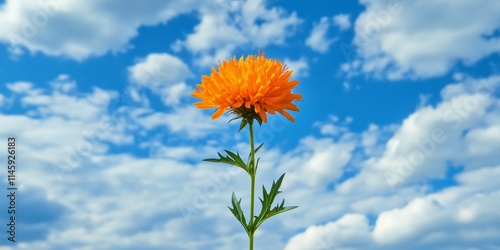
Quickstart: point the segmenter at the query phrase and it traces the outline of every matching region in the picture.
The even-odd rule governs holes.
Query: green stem
[[[253,227],[254,215],[254,201],[255,179],[256,174],[255,161],[255,155],[254,142],[253,125],[253,121],[252,119],[249,123],[250,140],[251,152],[251,167],[252,169],[250,177],[251,177],[251,199],[250,216],[250,220],[249,224],[251,229],[250,232],[249,238],[250,242],[249,249],[253,250],[253,241],[254,231]]]

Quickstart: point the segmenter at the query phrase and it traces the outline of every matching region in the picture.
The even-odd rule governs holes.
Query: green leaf
[[[241,116],[237,116],[233,118],[228,121],[228,123],[229,123],[235,120],[242,118]]]
[[[257,153],[260,148],[265,144],[264,143],[260,144],[255,150],[255,153]]]
[[[240,126],[238,132],[240,132],[248,123],[248,119],[242,119],[241,124],[240,122]]]
[[[256,115],[255,118],[258,122],[261,127],[263,120],[262,122],[262,118],[258,115]]]
[[[243,212],[241,208],[241,197],[238,201],[233,191],[232,198],[232,208],[228,207],[229,209],[244,228],[246,230],[247,234],[250,234],[250,230],[246,222],[246,220]]]
[[[260,159],[260,157],[259,157],[256,162],[255,167],[255,172],[257,172],[258,166]]]
[[[225,150],[225,151],[232,159],[233,160],[239,164],[246,167],[246,165],[241,158],[238,152],[235,154],[232,152],[228,150]]]
[[[241,158],[239,154],[240,153],[234,153],[228,150],[225,150],[225,151],[227,155],[225,156],[224,156],[218,152],[219,159],[215,158],[211,158],[203,159],[203,161],[211,162],[228,164],[233,165],[239,167],[243,169],[248,173],[249,169],[247,165]]]
[[[254,154],[258,154],[256,153],[260,150],[259,149],[265,144],[264,143],[260,144],[256,149],[255,147]],[[250,152],[248,157],[247,164],[249,166],[251,166],[251,158],[252,154]]]
[[[255,218],[253,225],[250,225],[250,228],[254,233],[260,225],[266,220],[278,214],[297,208],[299,206],[285,206],[285,200],[282,201],[281,204],[277,204],[274,208],[271,209],[273,203],[276,197],[281,192],[279,189],[281,185],[285,175],[284,173],[277,181],[273,181],[271,189],[270,188],[269,193],[263,185],[263,198],[259,198],[262,204],[261,212],[258,216],[254,216]]]

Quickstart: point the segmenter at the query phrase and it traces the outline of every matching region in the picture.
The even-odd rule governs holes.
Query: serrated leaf
[[[272,186],[268,193],[264,185],[263,187],[263,198],[258,197],[262,204],[261,211],[258,216],[254,216],[255,220],[253,224],[254,225],[250,225],[250,231],[251,229],[254,233],[260,225],[266,220],[278,214],[297,208],[299,206],[289,206],[285,207],[285,200],[271,209],[273,203],[276,197],[281,192],[279,189],[281,185],[285,175],[284,173],[277,181],[273,181]]]
[[[246,167],[247,166],[243,161],[239,155],[238,151],[236,154],[228,150],[225,150],[225,151],[232,159],[233,160],[239,164]]]
[[[221,163],[233,165],[239,167],[243,169],[248,173],[249,171],[248,167],[243,161],[239,155],[227,150],[224,151],[228,154],[224,156],[218,152],[219,159],[215,158],[211,158],[203,159],[203,161],[210,162]]]
[[[233,191],[232,198],[232,204],[233,208],[228,207],[229,209],[240,223],[244,228],[248,235],[249,233],[250,235],[250,230],[248,226],[243,212],[241,208],[241,197],[238,201]]]

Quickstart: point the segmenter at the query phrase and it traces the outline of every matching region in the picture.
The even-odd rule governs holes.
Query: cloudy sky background
[[[230,250],[247,248],[248,238],[227,208],[233,190],[242,200],[244,211],[249,212],[249,177],[239,169],[200,161],[224,149],[248,153],[248,135],[243,131],[236,135],[237,124],[227,124],[228,116],[210,121],[211,112],[193,108],[192,90],[219,60],[265,51],[266,55],[286,62],[300,81],[296,91],[304,96],[294,124],[281,117],[270,117],[269,122],[256,130],[257,143],[264,142],[257,180],[258,192],[286,171],[281,198],[299,208],[271,219],[261,226],[256,236],[256,249],[269,250],[390,249],[500,249],[500,94],[500,2],[483,0],[438,1],[384,0],[335,1],[221,0],[136,1],[128,0],[87,1],[65,0],[9,0],[0,2],[0,137],[5,148],[9,136],[17,137],[18,216],[17,244],[7,243],[5,230],[1,229],[0,249],[75,250],[115,249]],[[1,223],[5,225],[7,201],[5,197],[0,200],[3,213]],[[6,167],[0,176],[6,188]],[[0,150],[0,159],[6,159],[6,150]]]

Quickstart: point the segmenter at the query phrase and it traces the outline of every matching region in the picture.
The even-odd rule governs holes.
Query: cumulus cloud
[[[499,76],[484,79],[484,85],[478,84],[481,79],[469,79],[449,85],[441,91],[441,103],[421,107],[400,124],[385,126],[372,124],[363,132],[351,132],[349,126],[353,119],[331,116],[328,121],[316,123],[319,135],[306,135],[295,148],[285,150],[266,144],[259,152],[260,157],[258,187],[267,186],[283,173],[287,173],[282,188],[288,205],[300,205],[299,209],[281,215],[259,229],[257,246],[264,249],[271,244],[278,249],[442,249],[451,249],[463,246],[485,249],[498,244],[498,225],[500,214],[493,208],[498,207],[499,173],[496,138],[498,134],[498,98],[492,95],[500,84]],[[23,114],[0,114],[0,124],[20,124],[0,131],[0,136],[17,135],[23,143],[24,164],[31,166],[23,172],[23,188],[34,190],[44,206],[52,207],[64,214],[64,224],[55,216],[42,227],[45,233],[36,240],[25,243],[27,248],[45,250],[91,247],[117,249],[236,249],[247,241],[246,236],[230,213],[220,213],[220,207],[227,207],[232,190],[242,197],[248,197],[247,176],[239,169],[199,162],[200,158],[211,157],[227,141],[217,134],[211,137],[205,134],[213,128],[219,130],[226,121],[208,123],[209,115],[192,107],[177,106],[169,112],[157,112],[148,108],[131,106],[122,116],[112,117],[107,108],[116,93],[95,88],[89,93],[78,93],[78,84],[65,74],[52,81],[48,89],[39,89],[28,83],[11,83],[9,92],[17,91],[15,101],[23,104]],[[431,131],[441,118],[436,112],[446,112],[450,107],[449,123],[458,127],[460,137],[449,132],[448,141],[435,146],[433,171],[417,169],[391,191],[374,184],[389,186],[383,174],[393,166],[380,163],[393,161],[396,153],[403,155],[419,146],[411,146],[412,140]],[[454,176],[455,185],[436,191],[421,182],[446,171],[447,166],[439,165],[445,161],[455,161],[464,166],[463,171]],[[231,137],[231,145],[241,153],[248,152],[249,145]],[[119,147],[137,145],[140,150],[146,149],[145,156]],[[105,135],[90,131],[93,127],[103,130]],[[243,199],[242,206],[248,207],[249,199]],[[277,129],[280,121],[269,121]],[[101,121],[110,121],[111,127],[102,125]],[[74,110],[82,110],[81,114],[71,116]],[[294,236],[287,242],[281,235]],[[186,144],[191,140],[198,140],[199,144]],[[493,150],[479,148],[484,143]],[[464,150],[457,151],[452,144],[456,144]]]
[[[325,17],[322,17],[319,23],[316,23],[313,28],[309,36],[306,40],[306,45],[312,49],[313,50],[322,53],[326,53],[329,49],[330,45],[337,39],[333,39],[327,38],[327,34],[331,24],[329,18]]]
[[[346,30],[350,28],[351,27],[350,16],[349,14],[338,14],[332,18],[334,24],[339,27],[340,30]]]
[[[67,57],[76,60],[81,61],[93,56],[99,56],[109,53],[120,53],[131,49],[130,40],[136,36],[140,27],[165,23],[183,14],[194,13],[199,16],[200,22],[194,27],[194,32],[175,42],[171,46],[174,51],[185,49],[195,55],[195,64],[202,66],[212,66],[217,60],[230,57],[235,49],[249,46],[258,50],[270,44],[284,44],[287,38],[293,35],[296,27],[302,22],[295,12],[287,13],[282,7],[266,7],[266,0],[250,1],[202,1],[198,0],[138,3],[133,1],[108,1],[101,3],[91,1],[83,2],[60,0],[48,0],[35,5],[28,1],[6,1],[0,10],[0,41],[8,45],[12,56],[17,58],[22,55],[24,50],[34,53],[40,52],[47,55]]]
[[[204,5],[201,1],[190,0],[186,1],[152,1],[145,3],[141,3],[134,1],[107,1],[103,2],[87,1],[49,0],[34,4],[30,1],[6,1],[0,10],[0,41],[4,42],[17,49],[22,48],[34,53],[39,52],[52,56],[62,56],[81,61],[91,56],[99,56],[109,52],[118,53],[126,50],[131,47],[129,40],[137,35],[137,29],[142,26],[164,23],[179,15],[193,11],[194,6]]]
[[[231,57],[234,49],[244,46],[250,46],[256,49],[262,48],[270,44],[284,44],[286,39],[294,34],[295,27],[301,23],[295,12],[287,15],[286,11],[279,7],[268,8],[264,0],[248,1],[235,1],[237,4],[231,8],[220,8],[216,11],[210,10],[201,10],[200,23],[195,27],[194,32],[190,34],[183,40],[179,39],[171,46],[175,50],[179,50],[184,48],[196,55],[195,63],[200,66],[213,66],[218,59],[225,59]]]
[[[218,59],[226,59],[232,56],[234,49],[243,47],[259,49],[271,44],[284,44],[287,38],[293,35],[295,29],[302,21],[297,16],[295,12],[288,14],[283,8],[277,7],[268,8],[264,0],[259,0],[253,1],[247,0],[245,1],[235,1],[237,4],[231,8],[219,8],[217,12],[212,9],[201,9],[200,22],[194,29],[194,33],[188,34],[186,38],[177,40],[171,47],[175,50],[187,49],[196,56],[195,62],[197,65],[205,67],[214,65]]]
[[[191,137],[202,137],[207,135],[211,132],[215,132],[227,123],[227,117],[225,116],[213,122],[205,122],[210,120],[210,115],[207,114],[191,105],[187,106],[180,106],[167,113],[161,112],[157,112],[153,110],[148,110],[134,116],[134,120],[143,127],[148,130],[160,127],[166,127],[173,133],[184,133]]]
[[[361,64],[353,66],[353,71],[371,74],[375,76],[391,79],[416,78],[426,78],[444,75],[458,63],[472,65],[483,58],[500,51],[499,36],[494,34],[500,27],[500,18],[497,14],[500,10],[500,3],[485,0],[480,2],[462,1],[449,2],[445,1],[431,1],[427,2],[409,1],[402,1],[391,3],[384,0],[364,0],[360,2],[367,8],[364,12],[360,14],[355,23],[355,36],[353,42],[354,48],[346,50],[355,59],[360,59]],[[443,9],[451,10],[444,13],[435,12]],[[465,19],[463,13],[469,13]],[[353,64],[354,60],[348,63]]]
[[[133,142],[133,136],[123,132],[128,130],[122,125],[113,123],[112,118],[106,111],[111,99],[115,98],[118,93],[95,88],[90,93],[70,94],[60,90],[65,90],[67,86],[73,82],[68,76],[61,75],[52,82],[50,89],[41,89],[33,88],[34,84],[23,82],[9,84],[10,91],[17,91],[17,95],[13,97],[13,102],[20,103],[23,110],[22,114],[13,113],[0,115],[0,123],[5,124],[16,124],[16,126],[8,126],[0,132],[3,137],[14,136],[20,141],[27,142],[21,146],[23,151],[27,156],[26,163],[31,166],[26,172],[25,182],[35,189],[46,182],[56,181],[65,171],[78,169],[83,164],[88,164],[92,162],[93,156],[98,156],[106,153],[110,145],[125,145]],[[50,173],[46,180],[37,177],[43,172]]]
[[[343,172],[343,169],[351,158],[353,149],[355,148],[355,143],[345,138],[339,142],[333,142],[332,140],[326,139],[304,138],[301,143],[308,150],[303,152],[307,157],[302,156],[298,158],[305,160],[296,166],[298,167],[289,171],[289,179],[292,181],[302,182],[311,187],[324,186],[339,179]]]
[[[393,204],[394,208],[390,208],[380,213],[374,225],[371,227],[367,217],[362,214],[346,214],[336,221],[329,222],[323,225],[310,226],[302,233],[298,234],[290,239],[285,249],[404,249],[454,249],[467,247],[472,248],[488,249],[499,244],[496,235],[500,232],[495,225],[500,221],[500,213],[493,208],[498,206],[500,185],[496,181],[499,177],[500,167],[487,167],[457,175],[456,179],[458,183],[456,187],[447,188],[442,191],[414,198],[406,204]],[[378,205],[384,202],[379,200]]]
[[[300,58],[296,60],[292,60],[288,58],[285,58],[283,62],[289,67],[289,69],[294,71],[294,76],[299,77],[304,76],[308,76],[309,74],[309,65],[307,61],[308,60],[303,57]]]
[[[49,83],[51,87],[48,91],[39,88],[35,88],[33,83],[20,81],[19,82],[7,83],[7,89],[16,94],[19,99],[19,103],[27,110],[27,114],[39,117],[59,117],[65,119],[77,120],[82,121],[88,120],[89,121],[105,115],[105,109],[112,100],[117,97],[117,92],[108,91],[98,88],[93,88],[93,92],[82,97],[78,96],[73,93],[76,89],[76,82],[71,79],[66,75],[61,75]]]
[[[211,117],[191,112],[200,111],[191,107],[180,110],[171,117],[164,113],[157,122],[165,119],[169,125],[168,140],[164,138],[165,132],[158,133],[163,137],[140,137],[145,128],[132,124],[148,120],[133,116],[142,113],[150,116],[152,111],[143,111],[141,107],[128,107],[130,111],[120,115],[131,120],[117,122],[119,118],[108,112],[109,101],[116,93],[95,88],[91,93],[72,92],[79,86],[68,75],[61,75],[54,80],[48,89],[34,88],[35,84],[9,84],[13,90],[26,90],[17,94],[15,101],[24,104],[20,114],[0,114],[0,123],[19,124],[0,131],[0,137],[14,136],[22,143],[23,163],[30,167],[23,171],[23,181],[19,185],[20,194],[27,199],[35,198],[41,209],[45,207],[64,216],[37,217],[40,221],[23,221],[23,228],[39,228],[40,234],[31,233],[34,239],[23,242],[29,249],[52,250],[85,248],[89,246],[94,248],[133,249],[145,248],[152,249],[234,249],[247,239],[244,233],[234,235],[240,226],[229,213],[220,213],[220,206],[215,204],[225,204],[232,190],[244,190],[248,188],[238,185],[248,179],[240,169],[223,167],[200,162],[200,157],[210,151],[212,157],[223,141],[219,136],[206,141],[206,146],[178,146],[178,141],[170,144],[175,135],[186,129],[191,130],[191,125],[213,124],[219,131],[221,126],[217,122],[207,123]],[[112,150],[107,146],[111,143],[118,147],[143,140],[146,147],[159,149],[146,157],[140,157],[129,151]],[[261,237],[277,241],[276,245],[284,244],[274,235]],[[264,248],[267,241],[261,241],[256,247]],[[30,215],[40,215],[40,211],[31,211]],[[200,118],[194,122],[190,122],[188,117]],[[7,152],[0,152],[0,157],[5,157]],[[1,173],[0,177],[6,178],[5,173]],[[123,138],[114,142],[112,138]],[[24,190],[37,190],[37,192],[28,192]],[[142,190],[135,194],[132,190]],[[194,233],[201,236],[193,238]],[[207,235],[211,240],[204,240]]]
[[[359,214],[348,214],[345,215],[337,221],[328,223],[320,226],[310,226],[305,232],[293,237],[286,245],[285,250],[295,250],[312,249],[310,250],[335,249],[340,246],[340,249],[366,249],[371,241],[371,236],[369,233],[369,226],[367,218],[363,215]]]
[[[193,76],[188,66],[179,58],[169,54],[163,53],[153,53],[144,58],[140,59],[137,63],[127,68],[128,69],[130,80],[135,83],[134,88],[140,88],[144,87],[150,90],[155,94],[159,94],[166,105],[176,105],[180,103],[182,98],[190,94],[190,89],[184,81]],[[139,95],[137,89],[131,89],[133,95]],[[134,99],[141,99],[141,97],[137,96]]]
[[[490,150],[499,150],[499,145],[493,141],[486,142],[483,135],[487,134],[496,138],[498,111],[498,99],[494,97],[500,83],[500,76],[493,76],[483,79],[468,79],[461,83],[450,84],[441,91],[442,102],[434,106],[428,105],[421,108],[405,119],[392,138],[387,141],[385,152],[382,157],[370,159],[364,163],[366,169],[359,176],[342,184],[341,189],[359,189],[359,182],[372,189],[383,189],[389,186],[405,183],[414,183],[429,178],[442,178],[449,163],[472,169],[494,163],[495,159]],[[477,150],[479,144],[485,142],[492,148],[485,150]],[[455,154],[462,151],[460,155]]]
[[[344,171],[348,171],[350,164],[359,164],[360,168],[353,176],[340,181],[329,194],[333,198],[328,209],[319,211],[329,211],[332,217],[340,216],[339,220],[320,223],[318,218],[306,218],[311,223],[317,222],[289,240],[286,249],[404,249],[455,249],[461,247],[476,247],[488,249],[499,244],[495,225],[500,219],[500,213],[489,208],[495,207],[500,187],[496,181],[499,168],[496,153],[500,148],[497,140],[500,102],[497,95],[500,84],[500,76],[494,75],[487,78],[479,79],[467,77],[460,82],[447,85],[441,92],[441,102],[434,105],[426,104],[407,117],[402,123],[382,127],[372,124],[363,133],[354,135],[356,147]],[[341,214],[357,213],[359,220],[348,225],[343,229],[357,228],[356,234],[346,238],[334,228],[344,220]],[[337,125],[322,124],[319,128],[337,131],[331,135],[353,133]],[[442,180],[446,178],[453,179],[447,188],[437,189],[430,184],[433,180]],[[447,171],[458,166],[463,168],[455,175],[447,176]],[[357,158],[362,151],[364,155],[359,162]],[[339,119],[332,119],[335,124]]]
[[[27,93],[31,90],[32,90],[33,85],[31,82],[17,81],[18,82],[11,83],[7,83],[7,89],[15,93]]]
[[[424,244],[442,245],[450,248],[454,246],[474,246],[494,244],[498,240],[491,236],[500,231],[492,225],[492,221],[500,222],[500,214],[492,209],[500,199],[498,193],[500,186],[494,182],[494,178],[498,178],[500,172],[498,167],[487,167],[461,174],[457,178],[459,186],[420,198],[417,198],[402,208],[391,210],[381,213],[375,227],[373,234],[376,241],[382,244],[399,244],[418,239]],[[484,234],[478,235],[474,232],[480,228]],[[450,241],[451,237],[456,239],[460,242]]]
[[[158,85],[163,84],[168,85],[177,83],[183,81],[188,77],[192,75],[187,65],[179,58],[169,54],[163,53],[153,53],[141,59],[134,65],[129,67],[128,70],[133,81],[143,85]]]

